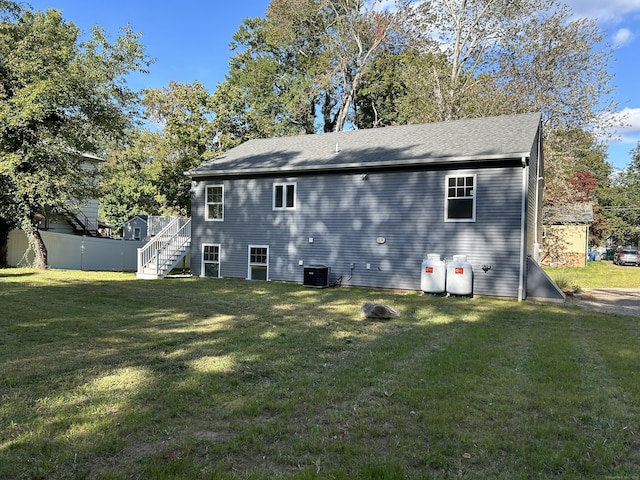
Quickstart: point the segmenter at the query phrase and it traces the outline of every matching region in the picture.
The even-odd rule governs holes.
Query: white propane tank
[[[421,285],[421,290],[426,293],[437,294],[445,293],[446,275],[446,265],[439,254],[428,254],[427,259],[422,262]]]
[[[446,276],[446,289],[448,293],[452,295],[471,296],[473,292],[473,277],[472,266],[467,260],[465,255],[454,255],[452,261],[447,265]]]

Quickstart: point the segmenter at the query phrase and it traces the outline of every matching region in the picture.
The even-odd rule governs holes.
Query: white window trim
[[[287,210],[296,210],[297,206],[297,186],[296,182],[280,182],[273,184],[272,199],[272,210],[276,211]],[[293,207],[286,207],[286,186],[293,186],[294,190]],[[283,207],[276,207],[276,190],[278,186],[283,187]]]
[[[246,279],[251,281],[251,266],[254,265],[251,261],[251,250],[254,248],[265,248],[267,255],[267,260],[266,264],[267,270],[266,277],[266,281],[270,281],[270,269],[269,265],[270,257],[269,245],[248,245],[247,256],[247,275]],[[265,264],[254,264],[261,266]]]
[[[204,253],[205,247],[218,247],[218,278],[222,278],[221,269],[221,265],[222,263],[221,258],[222,254],[221,245],[219,244],[203,243],[201,251],[201,272],[200,277],[205,278],[214,278],[212,277],[205,277],[205,263],[213,263],[211,262],[205,262]]]
[[[225,190],[223,184],[213,184],[211,185],[206,185],[204,194],[205,212],[205,221],[224,221],[225,201]],[[208,214],[209,212],[208,208],[209,204],[207,201],[208,195],[208,188],[219,187],[222,189],[222,218],[209,218]]]
[[[452,223],[472,223],[476,221],[477,187],[477,174],[469,172],[456,172],[458,173],[445,175],[444,204],[444,221]],[[458,198],[472,198],[472,218],[454,218],[452,219],[448,218],[448,209],[449,203],[448,190],[449,178],[458,178],[461,177],[473,177],[473,197],[455,197]]]

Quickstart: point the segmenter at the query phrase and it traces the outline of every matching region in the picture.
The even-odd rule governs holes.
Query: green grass
[[[640,288],[640,268],[629,266],[622,266],[614,265],[609,261],[599,261],[595,262],[588,262],[586,267],[554,268],[545,267],[544,269],[554,280],[562,288],[566,287],[593,288]]]
[[[573,307],[487,298],[465,299],[423,297],[414,292],[394,292],[355,288],[310,289],[294,284],[195,279],[135,280],[133,274],[71,272],[0,269],[0,478],[83,479],[235,479],[575,478],[640,477],[640,323],[637,318],[586,311]],[[382,301],[400,310],[402,317],[393,321],[363,320],[358,309],[364,301]]]

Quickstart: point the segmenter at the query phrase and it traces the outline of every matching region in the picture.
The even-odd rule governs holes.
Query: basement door
[[[248,250],[248,280],[268,281],[269,277],[268,267],[269,263],[269,247],[265,245],[249,245]]]

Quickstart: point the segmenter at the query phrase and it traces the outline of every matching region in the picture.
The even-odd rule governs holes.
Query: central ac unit
[[[311,265],[304,268],[304,276],[303,285],[309,287],[321,288],[325,288],[329,286],[329,267],[322,265]]]

